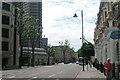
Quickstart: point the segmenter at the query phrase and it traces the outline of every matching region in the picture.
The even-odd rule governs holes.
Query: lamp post
[[[81,14],[82,22],[82,47],[83,45],[83,36],[84,38],[83,31],[83,10],[81,10]],[[83,72],[84,70],[84,53],[83,55]],[[73,17],[78,17],[76,13],[75,13]]]
[[[83,40],[87,42],[87,43],[91,43],[88,41],[87,41],[84,37]],[[79,38],[81,39],[83,38]]]

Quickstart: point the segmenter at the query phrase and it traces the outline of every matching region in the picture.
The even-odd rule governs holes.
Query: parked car
[[[76,64],[79,64],[79,61],[76,61]]]

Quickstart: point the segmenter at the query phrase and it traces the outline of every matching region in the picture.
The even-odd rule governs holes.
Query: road
[[[25,68],[26,69],[11,70],[2,71],[2,78],[5,78],[13,80],[13,78],[25,78],[25,80],[30,80],[39,78],[41,79],[45,78],[49,78],[48,80],[50,80],[50,78],[56,78],[56,79],[59,78],[71,78],[72,80],[76,78],[77,74],[82,70],[82,66],[77,65],[79,64],[74,64],[70,63],[72,64],[59,64],[47,66],[40,66]]]

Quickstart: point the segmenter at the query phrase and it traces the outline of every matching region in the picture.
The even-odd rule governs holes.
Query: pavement
[[[77,78],[88,78],[91,79],[89,78],[99,79],[97,78],[101,79],[105,79],[106,77],[103,72],[102,74],[100,71],[93,67],[90,68],[89,66],[84,66],[84,70],[85,71],[81,70],[76,77]]]

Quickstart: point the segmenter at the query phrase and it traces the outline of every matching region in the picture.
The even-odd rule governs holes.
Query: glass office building
[[[17,3],[15,3],[15,6],[18,7],[24,10],[25,11],[25,14],[23,15],[23,20],[24,20],[24,18],[28,17],[28,16],[33,16],[34,18],[39,19],[39,22],[36,24],[36,27],[42,27],[42,1],[39,2],[17,2]],[[31,45],[29,39],[24,39],[24,42],[25,42],[24,47],[31,47]],[[40,48],[42,43],[42,33],[41,34],[39,38],[39,40],[36,46],[36,47]],[[41,31],[42,32],[42,31]]]

